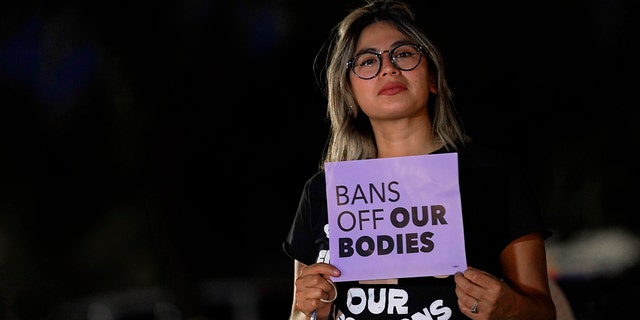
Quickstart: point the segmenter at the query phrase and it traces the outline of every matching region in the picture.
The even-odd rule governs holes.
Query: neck
[[[385,143],[383,147],[379,142],[378,147],[378,158],[384,158],[406,156],[420,155],[424,155],[429,154],[439,149],[442,145],[437,144],[433,141],[425,141],[421,143],[407,143],[405,144],[400,142],[398,143],[386,144]]]
[[[431,132],[431,127],[423,125],[412,127],[395,128],[387,130],[374,130],[375,134],[378,152],[378,158],[396,157],[403,156],[423,155],[431,153],[439,149],[443,145],[435,141]]]

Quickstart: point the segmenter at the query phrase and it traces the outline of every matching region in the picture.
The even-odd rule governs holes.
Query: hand
[[[456,287],[455,291],[458,298],[458,304],[461,311],[470,318],[477,319],[501,319],[508,315],[511,308],[515,306],[515,302],[517,293],[500,279],[486,272],[470,267],[463,273],[459,272],[455,274],[455,278]]]
[[[319,318],[325,318],[320,315],[328,315],[332,302],[337,296],[336,287],[330,279],[330,277],[336,277],[340,275],[340,271],[332,265],[325,263],[317,263],[302,268],[298,276],[295,281],[295,292],[296,308],[309,317],[313,311],[317,310]]]

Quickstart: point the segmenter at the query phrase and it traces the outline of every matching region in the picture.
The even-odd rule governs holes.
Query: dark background
[[[293,263],[281,250],[305,180],[315,172],[326,138],[325,101],[312,68],[332,27],[359,1],[100,1],[42,1],[26,0],[0,3],[0,302],[2,319],[280,319],[288,317],[293,287]],[[449,80],[466,129],[478,142],[513,153],[526,164],[552,231],[550,267],[580,319],[610,319],[639,300],[637,190],[640,132],[638,125],[638,3],[632,0],[546,1],[410,1],[427,32],[443,51]],[[584,239],[595,241],[600,250],[591,245],[579,246]],[[586,264],[561,258],[577,256]]]

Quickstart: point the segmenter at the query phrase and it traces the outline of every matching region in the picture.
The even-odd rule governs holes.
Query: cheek
[[[430,80],[426,72],[421,72],[420,74],[416,74],[416,76],[412,82],[414,87],[413,89],[414,93],[419,100],[421,104],[426,103],[430,94],[436,94],[436,88],[434,84]]]
[[[437,87],[435,84],[435,79],[432,78],[428,70],[426,63],[421,63],[421,65],[415,69],[415,73],[410,76],[414,76],[414,83],[418,86],[422,88],[428,89],[431,93],[435,93]]]
[[[359,78],[355,79],[351,78],[351,88],[357,103],[358,102],[360,105],[360,101],[364,101],[371,91],[372,90],[371,85],[373,81],[368,81],[360,79]]]
[[[437,93],[437,87],[434,79],[431,78],[430,75],[426,69],[427,68],[422,68],[424,69],[420,69],[420,72],[415,74],[415,77],[413,82],[416,87],[417,88],[421,88],[426,89],[425,93],[429,94],[429,93],[433,94]]]

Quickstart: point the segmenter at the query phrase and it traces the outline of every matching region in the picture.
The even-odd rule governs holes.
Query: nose
[[[384,75],[397,73],[398,70],[394,64],[393,64],[391,56],[389,52],[389,50],[385,50],[381,52],[381,74]]]

